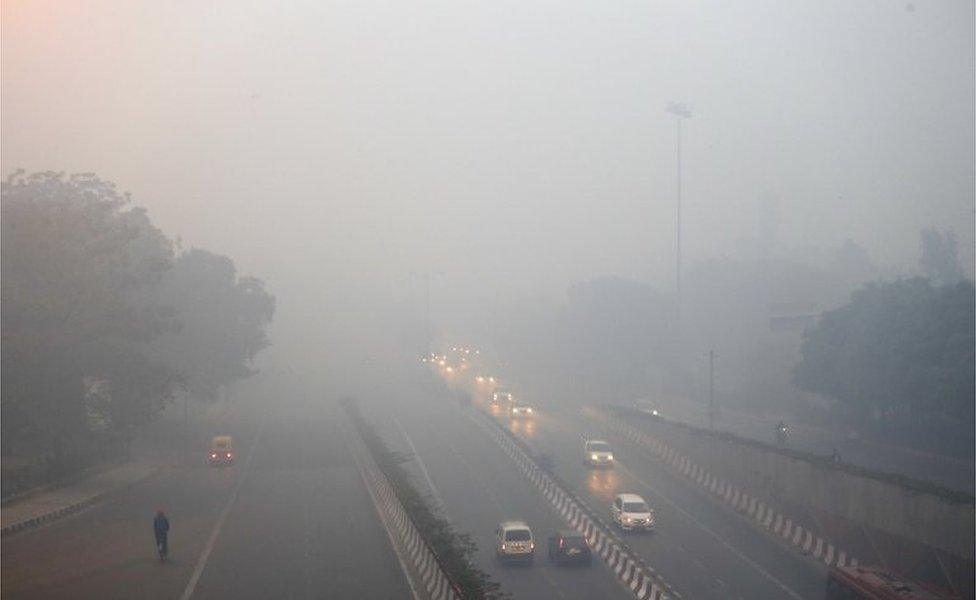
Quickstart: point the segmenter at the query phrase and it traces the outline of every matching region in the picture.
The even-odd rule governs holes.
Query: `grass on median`
[[[510,596],[500,590],[500,584],[491,580],[488,574],[475,566],[476,545],[469,534],[456,531],[448,521],[437,514],[437,510],[414,485],[409,474],[402,465],[413,457],[389,449],[384,441],[362,415],[357,403],[350,399],[344,399],[341,404],[371,453],[377,465],[386,477],[409,517],[462,597],[473,600],[499,600]]]

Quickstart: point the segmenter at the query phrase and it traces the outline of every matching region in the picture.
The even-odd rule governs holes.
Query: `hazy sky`
[[[233,257],[243,269],[267,279],[285,307],[404,295],[412,272],[432,270],[438,301],[505,300],[536,293],[559,294],[571,282],[607,273],[635,277],[670,287],[674,273],[675,122],[663,108],[673,99],[690,103],[695,115],[685,126],[685,253],[690,260],[729,252],[737,239],[773,232],[783,246],[828,245],[853,237],[883,264],[914,265],[920,227],[933,225],[954,230],[967,257],[972,255],[974,194],[974,5],[973,1],[656,1],[326,2],[36,2],[4,0],[2,10],[2,169],[94,171],[132,193],[165,232]]]

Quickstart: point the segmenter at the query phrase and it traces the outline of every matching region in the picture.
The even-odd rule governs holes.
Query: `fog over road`
[[[3,538],[2,597],[11,599],[92,598],[297,598],[409,598],[409,588],[336,423],[339,413],[331,402],[307,402],[283,395],[271,406],[234,406],[222,426],[209,432],[233,434],[241,459],[232,467],[212,468],[205,463],[206,442],[188,451],[189,460],[84,512],[42,528]],[[157,507],[163,507],[171,519],[170,558],[166,564],[159,564],[153,545],[152,518]],[[213,544],[200,572],[200,558],[213,537]],[[214,530],[224,512],[225,517],[214,539]]]

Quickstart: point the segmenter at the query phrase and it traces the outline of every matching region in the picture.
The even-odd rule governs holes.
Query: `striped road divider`
[[[703,488],[712,496],[752,520],[755,524],[779,537],[805,556],[829,565],[844,566],[858,566],[857,559],[837,547],[829,540],[811,531],[759,498],[750,495],[729,482],[722,479],[677,452],[658,438],[642,431],[615,415],[610,415],[603,411],[587,407],[582,410],[585,416],[606,426],[618,434],[644,448],[680,475]]]
[[[397,553],[406,571],[416,598],[428,600],[463,600],[459,589],[455,586],[401,504],[388,480],[376,464],[371,454],[353,426],[347,423],[345,429],[350,440],[354,460],[391,539],[396,546]]]
[[[636,598],[643,600],[681,600],[681,595],[658,574],[610,531],[610,526],[599,518],[585,503],[570,492],[543,471],[525,449],[503,428],[495,420],[478,409],[474,409],[468,413],[519,467],[523,475],[538,488],[563,519],[576,529],[585,535],[594,553],[604,560],[619,579],[632,591]]]

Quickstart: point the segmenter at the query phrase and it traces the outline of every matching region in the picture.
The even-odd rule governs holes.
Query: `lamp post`
[[[667,105],[666,111],[675,116],[676,130],[677,195],[676,216],[676,248],[675,252],[676,262],[676,311],[680,318],[682,297],[681,290],[681,219],[682,197],[682,121],[693,116],[690,110],[684,103],[672,102]]]
[[[423,279],[425,286],[425,320],[424,331],[425,355],[430,353],[431,339],[430,306],[430,282],[431,276],[430,272],[420,273],[411,271],[409,276]]]

